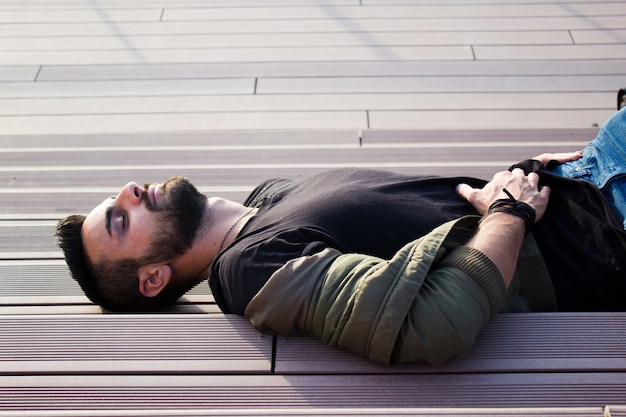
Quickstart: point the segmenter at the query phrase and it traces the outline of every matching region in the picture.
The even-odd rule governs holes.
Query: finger
[[[580,159],[583,155],[583,151],[575,151],[577,152],[573,152],[556,154],[554,159],[558,161],[556,162],[563,163],[573,161]]]
[[[526,176],[525,172],[520,168],[516,168],[511,171],[515,176],[519,178],[524,177]]]
[[[538,174],[533,172],[532,172],[528,174],[527,178],[530,185],[535,188],[538,188],[539,182],[540,179]]]
[[[475,189],[467,184],[463,183],[458,185],[457,185],[455,189],[458,195],[463,198],[469,201],[471,195],[475,190]]]

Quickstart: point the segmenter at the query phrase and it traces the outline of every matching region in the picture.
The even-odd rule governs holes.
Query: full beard
[[[207,205],[207,198],[196,189],[185,177],[171,177],[160,189],[161,195],[165,200],[164,204],[157,207],[152,206],[145,191],[144,196],[148,209],[156,213],[158,223],[161,228],[153,233],[151,238],[152,242],[148,256],[151,262],[159,262],[169,260],[187,251],[192,245],[200,228],[202,227]],[[147,191],[148,184],[144,187]]]

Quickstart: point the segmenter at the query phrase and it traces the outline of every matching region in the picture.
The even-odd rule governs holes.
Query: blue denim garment
[[[611,117],[600,130],[595,138],[583,151],[583,157],[578,160],[565,163],[554,167],[551,171],[556,174],[569,178],[586,180],[593,183],[602,191],[626,229],[626,107]]]

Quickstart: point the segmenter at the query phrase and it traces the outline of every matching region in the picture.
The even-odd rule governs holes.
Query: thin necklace
[[[224,236],[218,249],[217,253],[220,253],[223,248],[224,245],[227,238],[236,226],[246,217],[256,209],[254,208],[251,209],[238,218],[234,224],[230,227]]]

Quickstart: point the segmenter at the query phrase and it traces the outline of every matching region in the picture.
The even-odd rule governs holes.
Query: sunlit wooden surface
[[[53,237],[56,220],[70,213],[84,213],[131,181],[161,181],[174,174],[188,176],[203,192],[240,201],[261,181],[276,176],[299,178],[330,168],[348,166],[379,168],[414,174],[488,177],[512,163],[545,152],[581,149],[616,109],[616,90],[626,86],[626,5],[623,1],[543,0],[309,0],[0,0],[0,416],[483,416],[626,416],[626,316],[621,313],[501,315],[484,330],[472,351],[439,369],[420,364],[383,368],[309,338],[290,338],[261,335],[242,318],[220,314],[207,285],[200,285],[162,315],[112,315],[89,302],[69,275]]]

